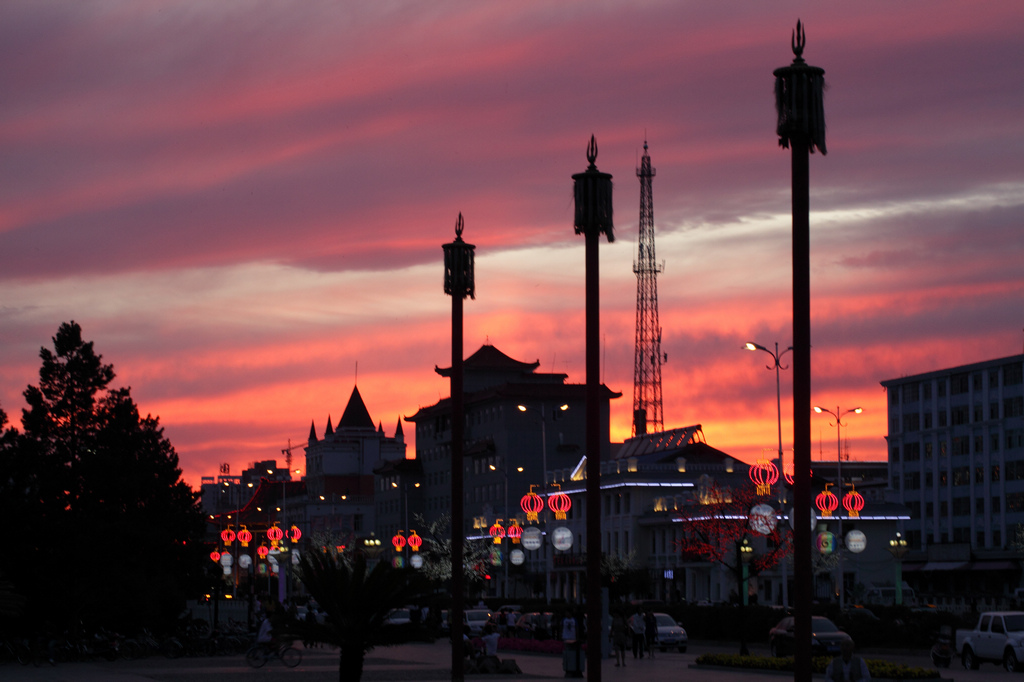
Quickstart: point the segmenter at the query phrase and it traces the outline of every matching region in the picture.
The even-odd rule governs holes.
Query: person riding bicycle
[[[273,627],[268,616],[264,615],[262,622],[261,622],[257,637],[256,642],[265,652],[269,652],[274,649]]]

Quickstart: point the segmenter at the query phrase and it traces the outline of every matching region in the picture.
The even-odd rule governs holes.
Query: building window
[[[938,423],[939,427],[943,427],[947,426],[948,422],[948,416],[946,411],[943,406],[938,413]]]
[[[990,414],[989,418],[992,420],[999,420],[999,406],[998,402],[990,402]]]
[[[903,391],[902,402],[905,404],[913,403],[918,401],[919,389],[919,383],[908,383],[903,386]]]
[[[1024,447],[1024,429],[1010,429],[1006,431],[1006,445],[1007,449],[1016,449]]]
[[[924,382],[922,385],[922,400],[931,400],[931,389],[932,387],[931,382]]]
[[[1000,468],[998,464],[991,465],[991,482],[1000,482]]]
[[[891,449],[891,460],[898,463],[900,460],[900,449],[898,445],[894,445]]]
[[[933,474],[930,470],[925,473],[925,489],[930,489],[933,485]]]
[[[1006,364],[1002,367],[1003,375],[1003,382],[1004,386],[1017,385],[1024,383],[1024,364],[1020,363]]]
[[[958,437],[953,437],[953,455],[965,455],[969,454],[970,441],[968,437]]]
[[[943,469],[938,472],[938,479],[939,485],[945,487],[948,483],[948,475],[946,470]]]
[[[931,411],[924,413],[924,428],[929,429],[933,428],[933,417]]]
[[[985,512],[985,498],[981,497],[975,498],[975,513],[978,515],[983,515]]]
[[[916,490],[920,489],[920,476],[919,472],[909,472],[904,474],[904,486],[905,490]]]
[[[927,502],[925,505],[925,517],[930,519],[934,513],[934,502]]]
[[[1000,437],[998,433],[994,433],[990,435],[990,450],[994,453],[999,451],[1000,447]]]
[[[965,404],[964,406],[955,406],[951,408],[951,422],[954,426],[967,424],[969,419],[969,412],[968,408]]]
[[[924,445],[924,454],[926,460],[931,460],[933,453],[933,442],[926,442]]]
[[[916,412],[903,415],[904,432],[915,432],[920,430],[920,415]]]
[[[982,389],[982,374],[979,372],[972,375],[972,387],[975,392],[980,392]]]
[[[904,461],[908,462],[920,460],[920,443],[916,442],[904,444]]]
[[[937,397],[946,397],[946,384],[945,379],[939,379],[937,382]]]
[[[940,516],[944,518],[948,516],[948,501],[942,500],[940,503]]]
[[[1019,417],[1024,415],[1024,396],[1016,396],[1018,397],[1004,399],[1003,408],[1003,412],[1004,418]]]
[[[958,395],[967,393],[969,390],[969,375],[966,373],[961,373],[950,376],[950,395]]]
[[[1006,512],[1015,512],[1024,511],[1024,492],[1015,492],[1007,494],[1006,499]]]
[[[984,453],[984,439],[982,435],[974,435],[974,453]]]
[[[998,514],[1001,510],[1001,498],[997,496],[991,498],[991,510],[993,514]]]
[[[984,415],[983,406],[980,404],[975,404],[973,410],[973,420],[975,423],[983,421]]]
[[[899,389],[894,387],[894,390],[890,391],[890,401],[892,405],[898,405],[900,396]]]
[[[994,548],[1002,548],[1001,533],[1001,529],[992,529],[992,540]]]
[[[958,497],[952,499],[952,510],[954,516],[967,516],[971,514],[970,497]]]
[[[1024,478],[1024,462],[1018,461],[1010,461],[1006,463],[1006,481],[1019,480]]]
[[[968,485],[970,482],[970,469],[966,466],[962,466],[953,468],[953,486]]]

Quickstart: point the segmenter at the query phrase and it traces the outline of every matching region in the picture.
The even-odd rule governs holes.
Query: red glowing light
[[[396,551],[400,551],[405,548],[406,542],[406,538],[402,535],[402,531],[400,531],[392,538],[392,542]]]
[[[756,491],[757,495],[770,495],[772,486],[778,481],[779,471],[775,463],[769,460],[760,460],[756,464],[749,467],[748,474],[750,479],[756,486]]]
[[[833,512],[839,507],[839,499],[829,489],[832,484],[828,483],[825,490],[817,496],[815,502],[823,517],[831,517]]]
[[[566,513],[571,509],[571,500],[569,496],[559,491],[548,498],[548,507],[555,513],[556,520],[562,520],[566,519]]]
[[[843,499],[843,505],[850,517],[859,517],[860,511],[864,508],[865,502],[863,496],[854,489],[847,493]]]
[[[267,532],[268,539],[276,543],[281,540],[285,536],[283,530],[276,526],[272,526]]]
[[[220,536],[222,540],[225,544],[229,544],[235,540],[236,536],[233,530],[228,529],[221,532]]]
[[[522,497],[521,502],[521,507],[527,516],[527,521],[538,522],[539,514],[543,509],[544,505],[543,497],[531,491]]]
[[[413,552],[418,552],[422,544],[422,539],[414,529],[410,535],[407,541],[410,548]]]

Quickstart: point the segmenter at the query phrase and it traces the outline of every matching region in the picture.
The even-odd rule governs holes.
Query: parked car
[[[551,639],[553,635],[552,630],[552,622],[554,614],[550,612],[532,612],[521,615],[516,624],[514,636],[519,638],[543,640]]]
[[[851,636],[839,629],[829,618],[814,616],[811,620],[812,639],[811,646],[813,656],[831,656],[839,653],[842,642],[847,641],[853,642]],[[794,651],[794,618],[790,616],[785,618],[769,631],[769,642],[771,655],[777,657],[792,655]]]
[[[482,635],[484,626],[491,620],[492,612],[485,609],[471,609],[464,612],[464,616],[465,624],[469,626],[471,636],[478,636]]]
[[[411,622],[411,614],[409,609],[396,609],[391,611],[386,618],[386,622],[392,625],[407,624]]]
[[[664,653],[670,647],[676,647],[680,653],[687,653],[688,637],[685,629],[674,620],[670,615],[663,613],[653,613],[657,626],[657,644],[660,650]]]

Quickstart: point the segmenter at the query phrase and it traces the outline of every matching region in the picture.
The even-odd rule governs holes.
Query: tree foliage
[[[114,625],[119,628],[154,624],[179,612],[189,579],[202,574],[202,518],[197,495],[181,480],[177,454],[154,416],[141,416],[128,388],[109,388],[115,377],[112,365],[104,364],[90,342],[84,342],[79,324],[63,323],[53,338],[53,350],[42,348],[39,384],[26,387],[21,434],[9,428],[0,439],[0,506],[8,518],[22,519],[18,561],[12,563],[11,580],[17,592],[28,598],[27,614],[39,621]]]
[[[409,641],[415,634],[415,626],[388,624],[387,617],[391,611],[416,602],[429,591],[429,583],[419,572],[411,569],[397,569],[382,560],[370,569],[364,555],[358,552],[340,554],[329,548],[319,548],[302,553],[299,563],[298,577],[326,616],[323,624],[296,623],[297,633],[307,640],[313,640],[337,646],[340,650],[339,679],[345,682],[358,682],[361,678],[366,653],[378,646],[389,646]]]
[[[446,511],[428,525],[421,514],[415,514],[414,519],[420,527],[425,529],[422,534],[423,546],[420,553],[424,561],[422,570],[430,579],[442,582],[450,581],[452,577],[452,562],[451,517]],[[481,586],[491,561],[492,542],[485,540],[475,540],[465,539],[463,549],[463,563],[466,586]]]
[[[729,488],[708,481],[697,489],[693,503],[682,507],[678,512],[681,518],[682,539],[676,545],[682,554],[726,565],[733,573],[739,575],[741,571],[737,547],[744,537],[762,537],[767,539],[766,551],[755,554],[749,565],[750,574],[755,575],[774,566],[792,550],[792,533],[770,519],[771,523],[760,523],[751,514],[752,509],[766,501],[765,497],[757,494],[755,487],[751,485]]]

